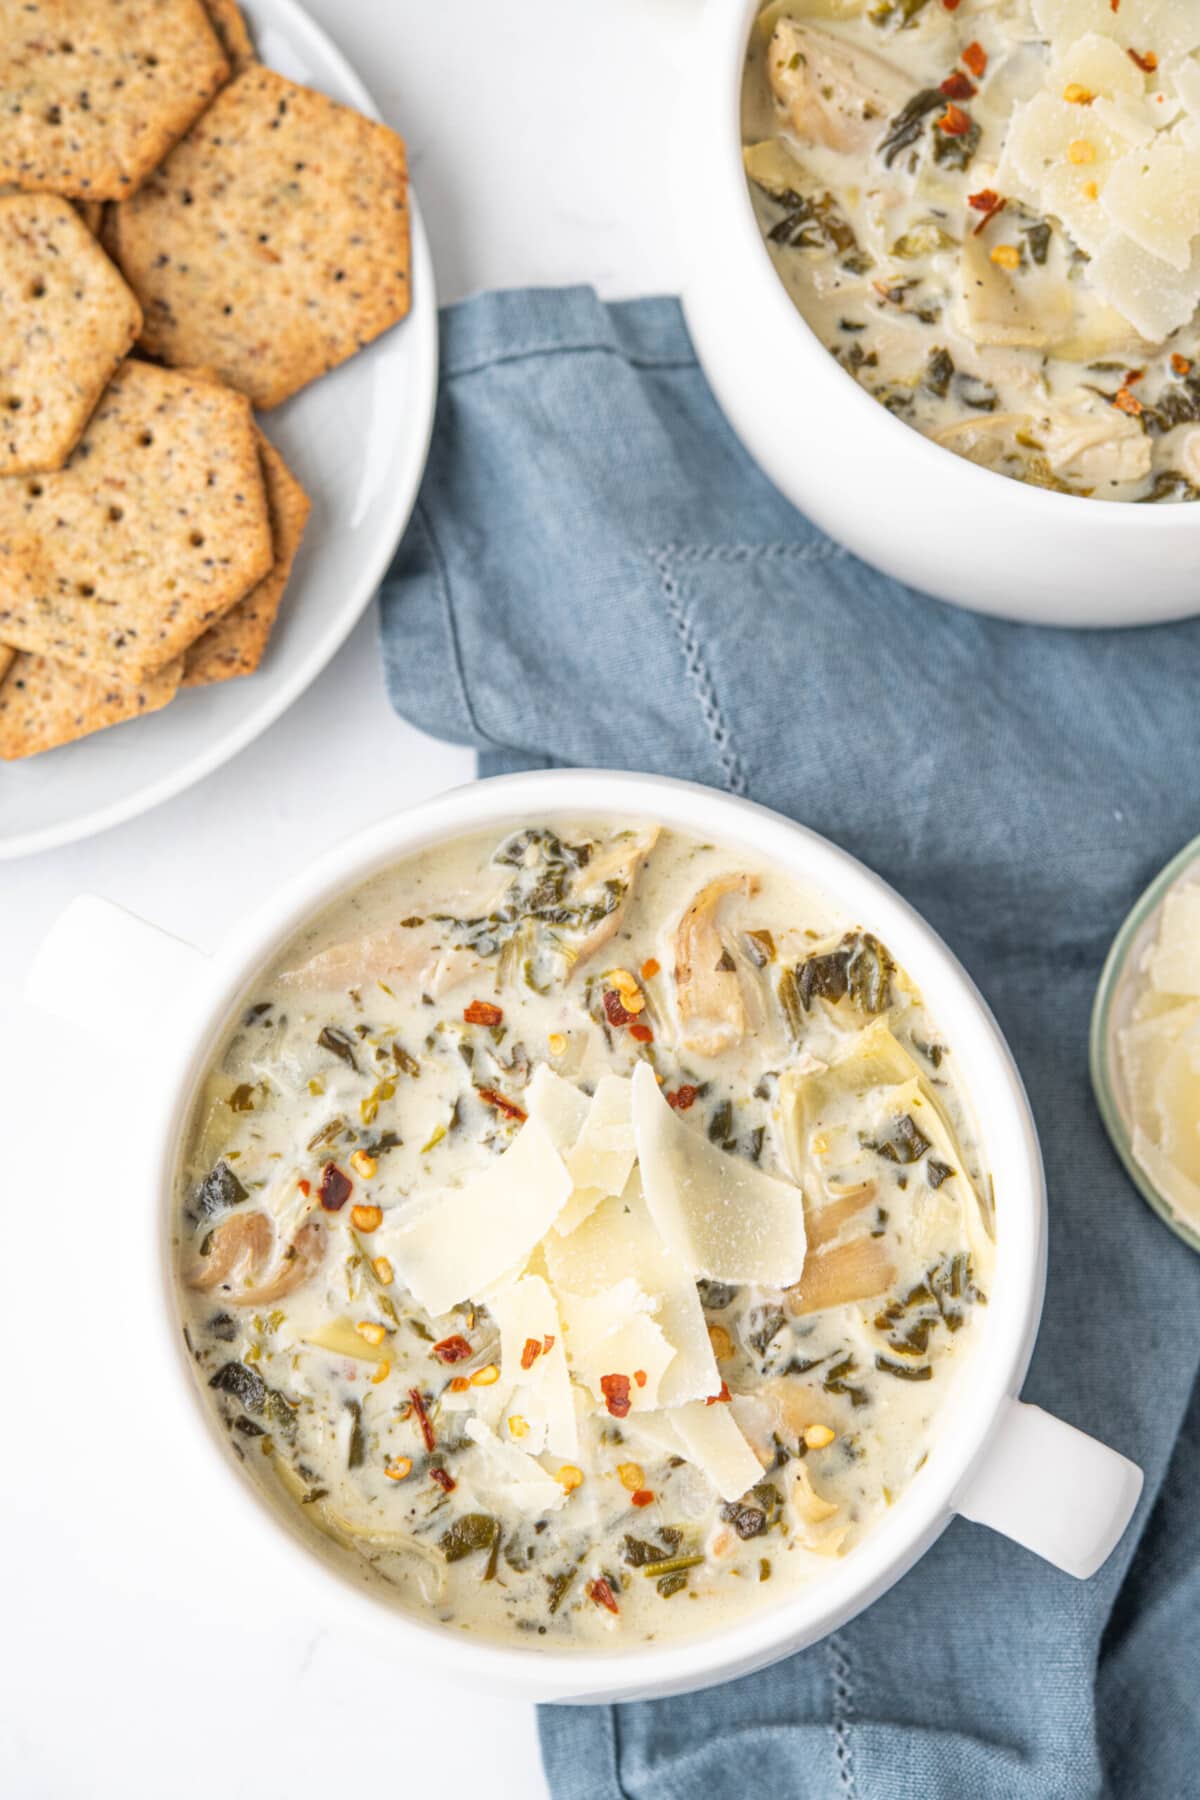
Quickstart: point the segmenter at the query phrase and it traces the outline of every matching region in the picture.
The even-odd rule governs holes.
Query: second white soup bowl
[[[781,492],[833,538],[899,581],[961,606],[1014,620],[1053,625],[1096,627],[1155,623],[1200,613],[1200,504],[1143,505],[1086,499],[1034,488],[968,462],[892,415],[843,370],[806,322],[783,287],[755,218],[742,159],[741,94],[747,43],[761,0],[711,0],[697,20],[676,123],[677,169],[672,191],[683,271],[683,305],[695,348],[718,402],[748,450]]]

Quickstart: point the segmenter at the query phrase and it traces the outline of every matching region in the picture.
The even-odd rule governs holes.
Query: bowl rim
[[[1117,1009],[1129,991],[1130,963],[1171,889],[1200,863],[1200,834],[1183,846],[1147,884],[1125,917],[1112,942],[1098,982],[1092,1008],[1089,1033],[1089,1072],[1097,1107],[1110,1140],[1129,1177],[1145,1201],[1171,1231],[1193,1250],[1200,1251],[1200,1233],[1175,1212],[1134,1156],[1131,1129],[1122,1100],[1124,1084],[1119,1072]]]
[[[709,6],[699,29],[706,44],[698,65],[720,71],[726,90],[717,112],[720,140],[731,139],[734,155],[728,164],[736,182],[736,202],[728,216],[740,238],[731,253],[744,255],[755,269],[764,293],[773,289],[772,310],[782,331],[811,358],[814,350],[838,379],[834,385],[847,408],[856,408],[862,429],[876,432],[894,454],[925,463],[931,481],[959,480],[966,491],[964,503],[985,506],[998,501],[996,483],[1003,483],[1014,503],[1044,514],[1047,524],[1060,520],[1065,506],[1090,508],[1088,519],[1098,513],[1096,530],[1162,530],[1161,516],[1169,523],[1181,509],[1187,519],[1191,509],[1061,493],[1023,483],[962,457],[892,414],[869,395],[823,343],[786,290],[754,213],[749,180],[742,161],[741,98],[746,56],[754,20],[771,0],[741,0],[740,7]],[[1142,522],[1128,527],[1124,521],[1130,513]],[[1200,529],[1200,502],[1194,507]]]
[[[1047,1214],[1041,1153],[1029,1102],[1010,1049],[968,974],[933,929],[890,885],[829,839],[758,804],[690,782],[632,772],[547,770],[478,781],[390,815],[329,851],[250,914],[212,957],[179,1018],[151,1150],[155,1229],[146,1235],[156,1319],[169,1348],[163,1353],[188,1395],[184,1407],[198,1451],[201,1436],[217,1450],[207,1464],[224,1470],[223,1490],[273,1562],[289,1550],[289,1584],[305,1588],[315,1609],[330,1610],[336,1595],[360,1625],[461,1678],[540,1700],[606,1700],[687,1691],[747,1672],[825,1637],[894,1584],[952,1520],[955,1501],[986,1454],[995,1426],[1025,1377],[1040,1319],[1045,1281]],[[261,1488],[236,1467],[184,1343],[176,1301],[172,1220],[178,1159],[200,1080],[253,980],[300,925],[347,891],[423,847],[530,816],[648,818],[753,851],[829,897],[844,914],[860,914],[885,938],[921,988],[964,1065],[963,1085],[977,1117],[982,1159],[1004,1198],[991,1303],[971,1364],[971,1378],[947,1395],[944,1422],[920,1475],[842,1565],[781,1601],[701,1636],[599,1652],[562,1650],[461,1636],[382,1599],[306,1542]]]

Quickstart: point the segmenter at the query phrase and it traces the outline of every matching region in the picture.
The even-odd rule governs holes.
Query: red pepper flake
[[[557,1338],[552,1334],[548,1334],[543,1338],[542,1347],[542,1353],[548,1355],[553,1348]]]
[[[976,95],[978,89],[962,71],[956,69],[947,78],[940,83],[940,91],[949,101],[968,100]]]
[[[1188,375],[1193,367],[1191,361],[1178,353],[1173,353],[1171,357],[1171,366],[1175,374],[1181,377]]]
[[[632,1024],[630,1028],[630,1036],[640,1043],[649,1043],[653,1041],[653,1032],[650,1027],[642,1024]]]
[[[472,1347],[466,1338],[456,1333],[433,1345],[432,1354],[445,1364],[453,1364],[469,1359],[473,1353]]]
[[[498,1006],[490,1002],[475,1000],[464,1008],[463,1017],[464,1021],[471,1024],[477,1024],[491,1027],[498,1026],[503,1021],[503,1010]]]
[[[1126,52],[1130,58],[1141,71],[1147,74],[1155,73],[1159,66],[1157,54],[1151,50],[1141,54],[1130,46]]]
[[[527,1338],[520,1357],[520,1365],[523,1370],[529,1370],[542,1352],[543,1346],[541,1342],[534,1338]]]
[[[988,65],[988,56],[978,41],[973,41],[963,50],[961,59],[966,66],[977,79],[981,79],[985,73]]]
[[[305,1179],[301,1179],[298,1184],[301,1193],[307,1198],[311,1193],[311,1185],[309,1181]]]
[[[630,1410],[630,1377],[619,1374],[601,1376],[600,1383],[609,1415],[619,1418],[625,1418]]]
[[[985,189],[968,196],[968,206],[984,215],[975,228],[974,235],[978,236],[986,227],[992,219],[1005,209],[1007,200],[991,189]]]
[[[960,4],[960,0],[942,0],[943,7],[946,11],[951,12],[957,11]]]
[[[947,107],[945,114],[937,121],[937,125],[944,135],[952,137],[963,137],[969,133],[972,123],[970,116],[952,102]]]
[[[619,1613],[619,1608],[611,1587],[609,1583],[604,1577],[588,1582],[586,1589],[587,1596],[596,1604],[604,1607],[615,1615]]]
[[[470,1379],[464,1376],[459,1376],[452,1379],[449,1385],[452,1392],[460,1393],[467,1391],[470,1387]]]
[[[1112,403],[1115,408],[1128,416],[1139,417],[1143,411],[1142,404],[1130,390],[1127,386],[1123,386],[1116,394]]]
[[[513,1101],[491,1088],[478,1088],[479,1097],[507,1117],[523,1121],[528,1117],[525,1110]]]
[[[435,1467],[428,1470],[430,1478],[447,1494],[454,1491],[457,1485],[456,1481],[444,1468]]]
[[[686,1111],[693,1105],[698,1095],[698,1089],[694,1085],[684,1084],[673,1092],[668,1091],[666,1095],[667,1103],[673,1110]]]
[[[410,1403],[418,1421],[426,1451],[431,1453],[435,1447],[435,1437],[419,1388],[408,1389]]]
[[[726,1402],[731,1402],[732,1397],[726,1381],[722,1381],[721,1388],[717,1395],[708,1397],[705,1402],[706,1406],[711,1406],[718,1403]]]
[[[646,1371],[639,1369],[634,1371],[634,1381],[639,1388],[644,1388],[647,1381],[647,1376]]]
[[[660,972],[661,965],[655,957],[649,957],[641,966],[640,973],[643,980],[650,980]]]
[[[345,1174],[331,1161],[323,1167],[319,1191],[320,1204],[326,1211],[335,1212],[340,1210],[349,1198],[353,1190],[353,1184]]]
[[[1146,372],[1144,369],[1128,370],[1124,377],[1124,386],[1131,387],[1144,378]]]
[[[655,1498],[653,1491],[645,1489],[639,1489],[631,1494],[631,1504],[636,1507],[641,1508],[652,1504]]]
[[[635,1024],[636,1015],[628,1012],[622,1003],[619,994],[613,989],[605,989],[603,996],[604,1009],[609,1024],[614,1027],[618,1027]]]

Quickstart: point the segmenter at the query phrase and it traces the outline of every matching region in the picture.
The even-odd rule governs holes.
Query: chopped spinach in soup
[[[759,13],[750,39],[743,93],[744,158],[756,212],[780,278],[822,343],[878,402],[933,440],[982,465],[1033,485],[1079,496],[1157,503],[1200,499],[1200,59],[1200,6],[1180,0],[929,0],[774,0]]]
[[[181,1306],[195,1369],[241,1463],[304,1532],[398,1603],[459,1629],[594,1649],[707,1631],[817,1580],[849,1554],[920,1471],[975,1343],[993,1275],[992,1200],[949,1044],[883,942],[775,869],[668,830],[580,818],[457,840],[423,852],[363,886],[294,940],[249,994],[201,1088],[180,1175],[176,1238]]]

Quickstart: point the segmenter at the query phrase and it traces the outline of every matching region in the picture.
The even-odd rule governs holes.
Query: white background
[[[531,1708],[459,1690],[389,1656],[385,1642],[328,1624],[292,1602],[274,1574],[238,1563],[237,1544],[206,1533],[207,1496],[163,1419],[137,1252],[149,1225],[147,1194],[137,1184],[138,1091],[152,1078],[85,1031],[50,1026],[21,1005],[22,974],[45,927],[78,891],[100,892],[204,947],[312,857],[371,819],[472,776],[468,753],[432,743],[393,717],[384,695],[373,610],[310,693],[241,757],[177,800],[91,841],[0,868],[0,1350],[4,1398],[0,1454],[0,1791],[7,1800],[113,1794],[162,1800],[363,1794],[370,1786],[426,1795],[468,1778],[490,1797],[544,1795]],[[667,174],[671,107],[696,0],[309,0],[309,9],[356,65],[388,120],[404,132],[432,243],[442,301],[493,286],[593,282],[606,297],[676,289]]]

